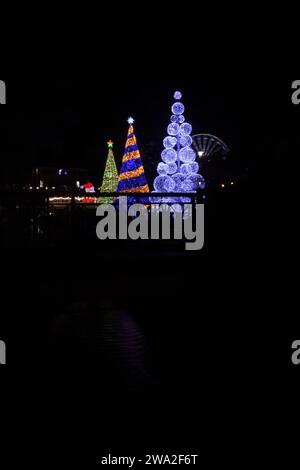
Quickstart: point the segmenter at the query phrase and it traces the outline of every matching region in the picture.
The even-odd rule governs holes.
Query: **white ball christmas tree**
[[[191,148],[192,140],[191,136],[192,128],[191,124],[187,123],[183,114],[185,109],[183,104],[179,101],[183,96],[178,90],[173,96],[177,100],[171,107],[172,112],[171,121],[167,128],[168,136],[164,138],[163,143],[164,149],[161,154],[162,163],[161,161],[157,167],[158,176],[154,179],[154,192],[173,192],[188,193],[197,191],[199,188],[204,189],[205,183],[203,176],[199,172],[199,166],[196,160],[196,152]],[[189,198],[177,197],[168,202],[189,202]],[[166,200],[171,198],[162,198],[162,202],[167,202]]]

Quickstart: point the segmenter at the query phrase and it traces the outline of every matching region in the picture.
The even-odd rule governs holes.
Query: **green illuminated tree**
[[[108,154],[104,173],[102,183],[100,189],[101,192],[115,192],[118,184],[118,174],[113,152],[113,143],[111,140],[107,142],[108,148]],[[99,203],[112,203],[115,197],[100,197],[98,200]]]

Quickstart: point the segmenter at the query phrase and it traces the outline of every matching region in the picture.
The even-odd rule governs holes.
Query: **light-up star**
[[[127,120],[128,124],[132,125],[134,123],[134,119],[131,117],[130,116]]]
[[[111,140],[110,139],[107,143],[108,147],[111,148],[113,147],[113,141]]]

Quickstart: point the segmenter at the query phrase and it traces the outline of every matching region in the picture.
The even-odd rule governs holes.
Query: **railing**
[[[103,193],[99,192],[89,193],[76,192],[72,193],[66,192],[50,193],[39,189],[40,191],[0,193],[0,242],[9,243],[24,241],[52,241],[82,239],[80,238],[95,239],[95,230],[97,222],[95,211],[99,205],[98,198],[111,198],[115,199],[121,196],[126,196],[130,198],[134,198],[136,203],[140,202],[147,206],[151,204],[150,198],[176,198],[180,197],[189,198],[191,204],[201,203],[203,197],[202,192],[194,193],[157,193],[109,192]],[[94,198],[94,201],[87,202],[87,198]]]
[[[176,198],[180,197],[185,198],[189,198],[191,204],[201,203],[203,200],[203,192],[179,193],[152,193],[130,192],[108,192],[82,193],[61,193],[55,194],[50,195],[46,194],[46,198],[49,202],[54,204],[60,200],[62,204],[72,203],[81,204],[87,204],[84,200],[91,199],[89,200],[95,199],[95,202],[90,201],[90,204],[99,205],[98,198],[111,198],[116,199],[121,196],[126,196],[129,198],[134,198],[138,201],[142,199],[147,200],[151,203],[151,198]]]

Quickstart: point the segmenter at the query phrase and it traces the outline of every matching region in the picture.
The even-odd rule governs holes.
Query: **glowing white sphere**
[[[181,146],[183,147],[190,146],[192,143],[192,139],[190,135],[186,135],[188,136],[180,136],[179,141]]]
[[[176,173],[177,169],[177,164],[175,163],[170,163],[168,164],[167,165],[167,173],[171,175],[172,174]]]
[[[173,149],[165,149],[161,152],[161,156],[162,160],[166,163],[174,163],[177,159],[177,154],[175,150]]]
[[[171,119],[172,124],[173,122],[178,123],[179,121],[179,117],[181,116],[173,115],[172,114],[170,121]]]
[[[171,137],[170,136],[166,137],[163,141],[163,144],[166,149],[173,148],[177,142],[177,139],[175,137]]]
[[[191,171],[191,173],[198,173],[199,169],[199,164],[197,162],[193,162],[189,164]]]
[[[194,162],[190,163],[185,163],[181,165],[180,170],[183,174],[188,175],[197,173],[199,170],[199,165],[197,162]]]
[[[165,175],[167,174],[168,166],[166,163],[160,162],[157,167],[157,171],[159,175]]]
[[[189,147],[185,147],[181,149],[179,153],[180,160],[184,163],[189,163],[193,162],[196,158],[196,155],[193,149]]]
[[[174,94],[174,98],[177,100],[181,99],[182,97],[182,93],[180,91],[176,91]]]
[[[187,178],[182,184],[182,191],[185,192],[193,191],[195,189],[193,181],[192,181]]]
[[[171,177],[175,183],[175,186],[174,191],[179,192],[183,191],[182,190],[182,184],[185,179],[185,175],[181,173],[175,173],[175,174],[171,176]]]
[[[163,184],[164,191],[169,192],[173,191],[174,190],[176,185],[172,178],[169,176],[165,176],[164,179],[165,177]]]
[[[183,114],[185,109],[184,105],[180,102],[177,102],[173,104],[171,109],[173,114],[175,115],[179,115]]]
[[[183,115],[179,115],[181,116],[178,116],[178,121],[180,124],[184,122],[185,121],[185,117]]]
[[[204,189],[205,187],[205,181],[202,175],[198,174],[192,174],[186,178],[186,182],[192,185],[193,186],[193,190],[197,190],[199,188]]]
[[[154,187],[157,192],[165,192],[164,185],[165,178],[169,178],[168,176],[164,175],[158,175],[154,180]]]
[[[180,171],[185,175],[187,175],[191,173],[190,170],[189,165],[191,164],[185,163],[180,166]]]
[[[190,165],[189,163],[185,163],[181,165],[180,170],[183,174],[187,175],[191,174],[191,170]]]
[[[170,136],[174,136],[178,135],[179,131],[179,129],[180,129],[178,124],[176,123],[172,123],[168,125],[167,131]]]
[[[191,124],[185,122],[180,125],[180,134],[181,136],[185,136],[190,135],[192,131],[192,127]]]

